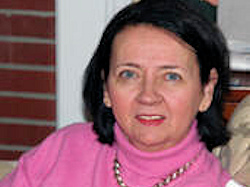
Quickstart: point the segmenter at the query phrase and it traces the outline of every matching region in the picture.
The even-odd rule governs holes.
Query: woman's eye
[[[175,73],[169,73],[165,76],[166,80],[173,80],[174,81],[182,79],[181,78],[181,76]]]
[[[130,79],[137,77],[135,76],[137,75],[133,72],[128,70],[121,72],[120,76],[123,78]]]

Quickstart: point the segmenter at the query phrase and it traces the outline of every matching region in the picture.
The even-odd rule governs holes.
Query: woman
[[[210,152],[214,147],[226,143],[230,137],[222,124],[221,105],[221,94],[227,80],[228,54],[224,39],[219,30],[212,24],[186,5],[179,1],[165,0],[145,0],[135,4],[131,4],[117,14],[104,31],[102,38],[98,47],[86,70],[84,89],[84,98],[87,115],[92,119],[93,123],[71,125],[53,134],[42,144],[22,157],[16,170],[0,183],[0,187],[14,186],[19,187],[81,187],[113,187],[117,186],[144,187],[154,186],[213,187],[231,186],[235,184],[228,173],[222,169],[219,162]]]

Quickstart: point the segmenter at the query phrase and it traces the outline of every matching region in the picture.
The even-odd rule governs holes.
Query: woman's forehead
[[[121,31],[117,33],[113,40],[112,49],[113,50],[118,39],[120,44],[121,40],[122,42],[122,43],[126,43],[131,37],[133,41],[134,40],[137,41],[142,38],[144,41],[147,40],[152,40],[152,38],[156,39],[157,37],[160,41],[164,39],[162,36],[166,35],[165,36],[165,41],[166,40],[172,39],[173,40],[177,43],[191,51],[196,54],[196,50],[190,45],[181,38],[176,34],[164,28],[147,23],[140,23],[138,24],[132,25],[128,25],[124,27]],[[139,36],[144,36],[144,38],[142,37]],[[122,38],[126,38],[124,39],[122,40]]]
[[[127,27],[120,33],[116,37],[113,43],[112,50],[111,61],[115,61],[120,60],[118,61],[136,60],[166,61],[166,60],[175,62],[176,61],[186,61],[188,57],[190,61],[191,57],[195,61],[197,60],[196,55],[190,48],[187,44],[180,39],[174,34],[168,31],[154,26],[148,25],[139,25],[135,26],[131,26]]]

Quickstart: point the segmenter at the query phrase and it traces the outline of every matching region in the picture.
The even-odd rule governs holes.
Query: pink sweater
[[[172,172],[194,158],[197,154],[199,155],[191,167],[181,176],[168,185],[170,187],[224,187],[230,179],[229,174],[222,169],[218,160],[210,153],[206,149],[203,143],[199,142],[199,138],[196,128],[196,124],[193,125],[186,139],[175,147],[165,151],[154,153],[141,152],[130,145],[117,125],[115,125],[116,142],[111,146],[102,144],[97,141],[97,137],[92,129],[92,124],[75,124],[58,131],[45,140],[42,144],[31,151],[23,155],[19,162],[19,164],[15,171],[0,182],[0,187],[118,187],[117,183],[114,177],[114,173],[113,169],[115,156],[117,155],[119,161],[122,165],[121,171],[125,182],[130,186],[135,187],[149,187],[158,182],[168,174]]]

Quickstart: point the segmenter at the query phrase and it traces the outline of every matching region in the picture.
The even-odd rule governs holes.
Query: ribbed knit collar
[[[188,134],[184,140],[174,147],[163,151],[150,153],[148,152],[143,152],[137,149],[132,145],[129,142],[117,124],[115,126],[116,143],[115,144],[117,157],[123,168],[124,175],[131,176],[142,176],[145,178],[149,177],[150,178],[161,178],[175,171],[186,163],[192,160],[199,152],[204,147],[203,143],[199,141],[200,138],[198,134],[197,127],[197,122],[195,121],[192,125]]]

